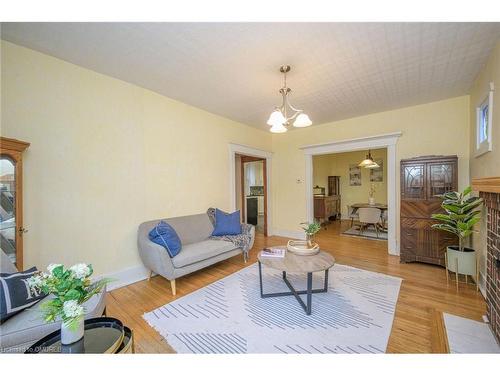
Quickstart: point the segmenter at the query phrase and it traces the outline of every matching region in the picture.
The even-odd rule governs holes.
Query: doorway
[[[305,177],[306,187],[306,213],[308,221],[312,222],[314,218],[313,207],[314,207],[313,176],[313,156],[327,154],[370,149],[383,148],[387,148],[387,201],[388,213],[387,222],[388,244],[388,253],[392,255],[399,255],[399,245],[397,233],[397,219],[398,205],[396,183],[397,178],[396,157],[396,145],[399,138],[402,134],[401,132],[396,132],[380,135],[338,141],[327,143],[311,145],[300,147],[304,152],[306,164],[306,173]]]
[[[317,155],[313,155],[313,173],[314,219],[319,222],[325,229],[329,229],[333,222],[339,221],[335,227],[341,234],[369,239],[387,241],[387,218],[388,214],[387,197],[387,148],[379,148],[375,149]]]
[[[232,211],[240,210],[242,222],[255,225],[256,231],[268,236],[272,236],[271,211],[271,197],[270,190],[272,153],[267,151],[253,148],[248,146],[230,143],[229,146],[229,153],[230,171],[229,175],[230,193],[230,203]],[[249,207],[250,209],[250,221],[249,218]]]
[[[257,233],[261,233],[267,236],[267,180],[266,176],[267,162],[265,158],[236,154],[235,159],[236,173],[235,177],[236,179],[235,184],[237,192],[236,208],[240,210],[241,216],[241,222],[254,225]]]

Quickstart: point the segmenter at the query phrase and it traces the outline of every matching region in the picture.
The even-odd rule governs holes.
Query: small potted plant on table
[[[457,235],[458,245],[451,246],[447,246],[445,257],[447,271],[455,272],[458,289],[458,274],[468,275],[476,277],[476,285],[478,282],[478,270],[475,250],[465,246],[465,241],[470,237],[472,233],[477,232],[473,229],[475,224],[480,221],[481,215],[480,207],[483,201],[482,198],[470,196],[471,188],[467,187],[462,193],[456,192],[449,192],[438,196],[443,199],[441,206],[446,213],[433,214],[432,218],[442,222],[431,227],[438,229]]]
[[[321,228],[321,226],[319,222],[315,221],[312,223],[301,223],[303,224],[302,228],[304,231],[306,235],[306,239],[308,246],[312,247],[315,234],[319,232]]]
[[[312,223],[300,223],[303,225],[302,228],[306,235],[306,241],[302,241],[292,240],[288,241],[287,248],[289,251],[298,255],[316,255],[319,251],[319,245],[313,241],[315,235],[321,228],[320,222],[315,221]]]

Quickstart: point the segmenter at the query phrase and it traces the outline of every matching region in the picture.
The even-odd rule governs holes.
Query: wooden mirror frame
[[[23,176],[22,167],[22,153],[29,147],[30,143],[24,142],[19,140],[3,137],[0,136],[0,155],[9,157],[15,164],[15,190],[16,194],[15,203],[15,210],[16,226],[15,230],[16,252],[16,260],[15,265],[19,271],[23,270],[23,234],[25,230],[23,226],[23,208],[22,189],[23,185],[22,180]]]

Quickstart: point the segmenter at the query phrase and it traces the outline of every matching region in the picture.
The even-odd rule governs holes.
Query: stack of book
[[[284,257],[286,252],[286,248],[272,247],[274,248],[264,248],[261,253],[262,258],[263,257],[276,258],[282,258]]]

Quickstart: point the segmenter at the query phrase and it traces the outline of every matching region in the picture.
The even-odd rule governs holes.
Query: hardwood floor
[[[485,301],[474,285],[461,284],[458,293],[453,282],[447,285],[445,271],[442,267],[416,263],[400,264],[399,257],[387,255],[387,242],[346,236],[339,233],[348,228],[349,222],[335,222],[319,233],[316,240],[322,248],[334,255],[338,263],[348,265],[367,270],[400,277],[403,279],[396,310],[395,318],[387,350],[388,353],[420,353],[443,352],[447,347],[447,343],[443,342],[442,311],[480,321],[486,310]],[[177,280],[177,297],[172,296],[169,282],[159,276],[111,291],[107,296],[107,312],[109,316],[117,317],[134,330],[136,344],[136,352],[149,353],[170,353],[174,352],[161,336],[142,319],[143,314],[194,291],[208,284],[231,274],[256,261],[257,253],[263,246],[285,244],[287,239],[279,237],[266,237],[258,233],[247,265],[243,261],[243,256],[237,256]]]

